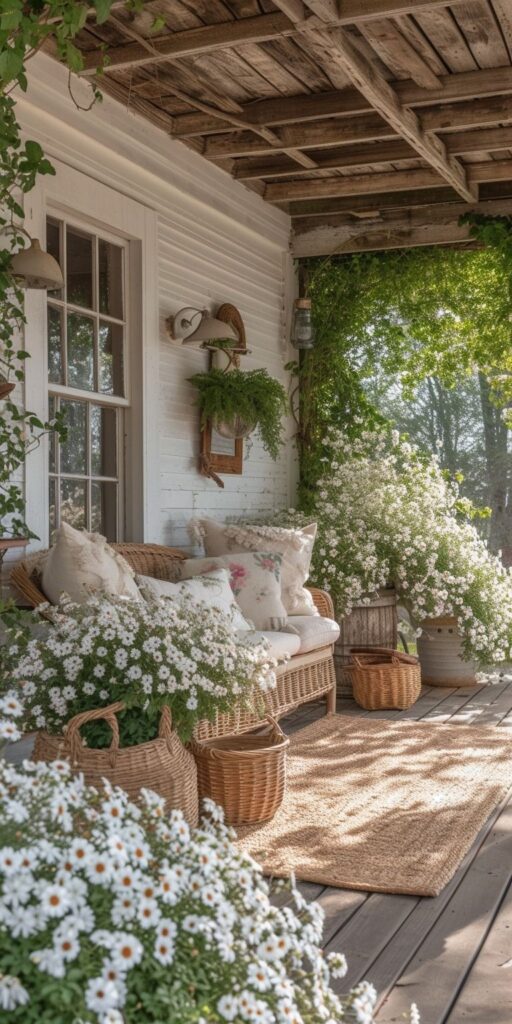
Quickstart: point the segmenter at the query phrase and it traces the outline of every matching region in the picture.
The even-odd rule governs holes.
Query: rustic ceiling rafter
[[[190,97],[190,95],[174,85],[169,85],[173,95],[188,102],[202,112],[214,117],[228,118],[233,126],[244,130],[252,127],[244,119],[231,111],[221,110],[211,105]],[[153,43],[143,37],[129,26],[115,18],[111,18],[111,22],[117,27],[120,32],[135,40],[135,45],[139,45],[150,55],[155,52]],[[284,150],[289,158],[301,167],[309,169],[317,168],[315,161],[307,154],[292,146]],[[263,126],[259,126],[253,130],[272,146],[281,147],[281,141],[274,131]],[[128,91],[128,102],[131,95]]]
[[[460,217],[468,209],[465,204],[459,202],[400,212],[391,212],[380,221],[376,220],[370,224],[354,221],[350,223],[343,217],[333,221],[331,225],[325,226],[298,221],[294,228],[293,246],[295,255],[300,257],[323,255],[328,244],[331,251],[358,252],[401,247],[406,245],[451,244],[458,241],[472,243],[468,226],[459,224]],[[489,215],[512,214],[512,196],[507,198],[479,202],[474,208],[476,212]]]
[[[467,201],[472,202],[478,198],[478,187],[470,184],[464,169],[457,159],[448,154],[442,141],[435,136],[426,136],[416,115],[411,109],[402,105],[396,93],[376,68],[366,60],[356,48],[344,29],[336,29],[328,32],[324,29],[314,29],[330,49],[334,61],[339,63],[342,69],[371,104],[374,109],[384,118],[399,135],[413,147],[418,155],[429,163],[431,167]],[[306,0],[306,5],[310,6],[310,0]]]
[[[146,0],[143,16],[115,0],[110,17],[103,26],[87,21],[76,42],[84,55],[86,76],[92,76],[103,54],[108,60],[98,84],[103,90],[291,216],[300,229],[308,222],[308,237],[318,229],[326,246],[329,240],[328,221],[339,231],[357,226],[357,246],[405,244],[407,215],[412,245],[429,240],[438,244],[462,244],[460,233],[440,211],[448,205],[471,209],[478,196],[485,202],[512,199],[512,0],[303,0],[175,0]],[[437,211],[430,224],[425,223],[428,206]],[[383,236],[384,224],[395,232],[391,241]],[[362,235],[361,220],[372,237]]]
[[[368,100],[353,87],[341,90],[292,96],[281,96],[244,105],[243,109],[244,117],[252,124],[279,125],[297,123],[334,116],[368,113],[372,108]],[[441,105],[462,100],[512,94],[512,67],[481,70],[439,77],[439,89],[433,90],[420,87],[410,80],[394,82],[394,89],[402,104],[416,108],[437,104]],[[195,114],[184,114],[175,117],[175,132],[178,137],[187,137],[229,130],[229,125]],[[150,89],[146,92],[144,83],[134,90],[140,95],[149,97]]]

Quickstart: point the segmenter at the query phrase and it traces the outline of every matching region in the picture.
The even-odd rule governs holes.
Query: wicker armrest
[[[328,618],[334,619],[334,607],[332,599],[326,591],[313,587],[306,588],[309,590],[313,598],[314,603],[321,616]]]

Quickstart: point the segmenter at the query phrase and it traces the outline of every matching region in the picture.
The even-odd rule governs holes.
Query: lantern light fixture
[[[210,342],[226,341],[232,343],[233,348],[237,346],[239,340],[237,334],[231,325],[216,318],[206,309],[201,309],[193,307],[185,307],[172,316],[168,317],[166,321],[168,333],[172,340],[180,341],[182,345],[202,347],[207,347]],[[196,323],[198,316],[200,320]]]
[[[311,299],[303,297],[295,300],[291,339],[292,345],[299,350],[310,350],[314,348],[315,334],[312,319],[311,307],[312,307]]]
[[[51,254],[42,249],[39,240],[30,236],[26,229],[20,226],[5,229],[17,233],[25,234],[29,241],[29,245],[14,254],[11,261],[11,270],[19,285],[25,289],[59,289],[63,287],[64,283],[63,275],[58,262]]]

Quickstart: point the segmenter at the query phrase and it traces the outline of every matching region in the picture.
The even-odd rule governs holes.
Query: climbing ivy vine
[[[25,320],[23,294],[12,273],[12,255],[25,244],[20,227],[24,219],[23,198],[34,186],[39,176],[56,173],[37,141],[24,141],[16,116],[16,93],[27,89],[26,64],[50,37],[58,55],[71,71],[80,71],[83,59],[73,41],[92,9],[98,23],[105,21],[110,12],[112,0],[89,0],[85,3],[66,0],[0,0],[0,381],[22,385],[24,380],[24,363],[28,356],[22,342]],[[25,522],[25,506],[22,487],[16,479],[16,473],[30,451],[47,431],[56,430],[62,434],[65,426],[60,418],[45,422],[34,413],[23,408],[13,397],[14,391],[1,401],[0,432],[0,536],[34,536]],[[99,91],[93,86],[93,99],[99,98]]]

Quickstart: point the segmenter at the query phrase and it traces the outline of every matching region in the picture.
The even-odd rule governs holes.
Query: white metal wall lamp
[[[201,347],[208,347],[208,342],[223,341],[233,342],[233,348],[237,345],[239,340],[237,334],[231,325],[216,318],[206,309],[200,309],[193,307],[184,307],[173,316],[169,316],[166,321],[167,331],[172,340],[182,342],[180,344]]]
[[[29,240],[28,246],[14,254],[11,261],[11,270],[20,287],[27,289],[58,289],[63,287],[64,283],[62,272],[58,262],[52,255],[41,248],[39,240],[31,237],[24,227],[18,226],[5,228],[5,231],[17,234],[22,232]]]

